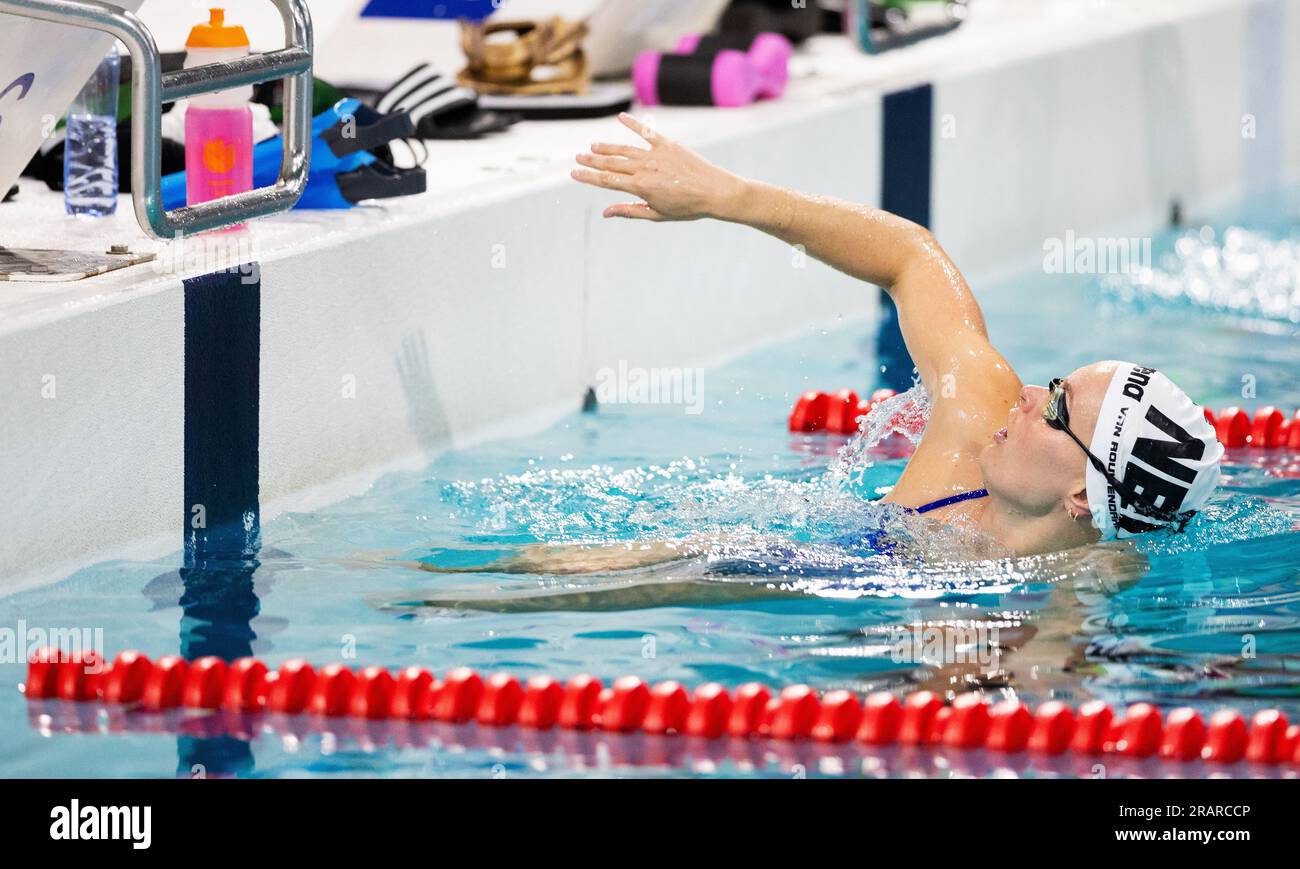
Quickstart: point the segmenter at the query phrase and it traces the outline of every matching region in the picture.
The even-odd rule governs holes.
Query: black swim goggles
[[[1083,451],[1092,465],[1123,498],[1125,502],[1136,506],[1143,515],[1161,523],[1174,525],[1180,533],[1194,515],[1196,511],[1177,512],[1155,506],[1122,481],[1116,478],[1077,436],[1070,428],[1064,378],[1054,378],[1048,383],[1049,396],[1044,406],[1043,419],[1049,427],[1066,433]]]

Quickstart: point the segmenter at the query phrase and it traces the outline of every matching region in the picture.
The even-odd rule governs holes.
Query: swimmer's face
[[[1086,480],[1087,457],[1065,432],[1049,426],[1042,414],[1051,393],[1045,386],[1023,386],[1017,403],[1009,413],[1005,430],[995,435],[994,442],[980,453],[980,464],[988,490],[1028,519],[1068,509],[1074,515],[1087,516]],[[1064,376],[1070,430],[1086,445],[1090,444],[1102,402],[1117,364],[1108,360],[1080,368]]]

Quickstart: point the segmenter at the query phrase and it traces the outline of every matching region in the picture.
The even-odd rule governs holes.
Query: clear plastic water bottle
[[[64,162],[64,195],[66,211],[72,215],[105,216],[115,214],[119,187],[116,132],[120,63],[117,45],[116,41],[98,66],[72,104],[67,115]]]

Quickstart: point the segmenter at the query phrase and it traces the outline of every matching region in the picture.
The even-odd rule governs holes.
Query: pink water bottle
[[[187,204],[191,205],[250,190],[253,185],[253,149],[252,114],[249,106],[253,93],[252,87],[248,86],[194,97],[189,101],[185,122]],[[225,25],[223,8],[211,8],[209,22],[193,28],[187,42],[186,68],[233,60],[249,55],[249,42],[243,27]],[[243,228],[231,227],[229,231]]]

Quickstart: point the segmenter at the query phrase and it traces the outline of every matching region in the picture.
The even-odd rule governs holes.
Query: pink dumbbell
[[[680,38],[674,50],[679,54],[708,55],[723,50],[738,50],[744,52],[753,64],[759,76],[759,98],[779,98],[789,81],[789,62],[793,52],[793,46],[785,36],[774,32],[762,32],[757,34],[730,33],[705,35],[697,34],[687,34]]]
[[[724,49],[708,55],[667,54],[649,51],[639,54],[633,66],[633,80],[639,101],[644,105],[708,105],[726,107],[742,106],[754,102],[760,94],[760,84],[758,71],[748,56],[739,50]]]

